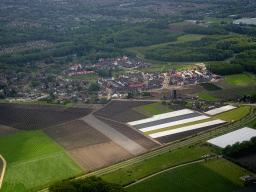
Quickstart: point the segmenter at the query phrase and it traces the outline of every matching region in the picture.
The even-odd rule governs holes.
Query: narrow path
[[[203,162],[205,161],[201,159],[201,160],[194,161],[189,163],[185,163],[180,165],[169,168],[166,169],[159,172],[153,174],[149,176],[139,180],[140,181],[137,181],[124,187],[125,188],[129,187],[145,180],[149,178],[162,173],[176,168],[184,166],[191,164],[202,162]]]
[[[0,190],[2,185],[5,172],[7,163],[6,160],[1,156],[3,155],[0,155],[0,159],[1,159],[3,163],[2,167],[0,167],[1,168],[2,168],[0,180]]]

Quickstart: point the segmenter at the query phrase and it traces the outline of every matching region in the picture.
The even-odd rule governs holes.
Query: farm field
[[[233,75],[225,76],[225,82],[231,85],[241,84],[248,83],[256,82],[256,80],[252,77],[249,76],[245,74],[235,74],[237,75]]]
[[[153,103],[155,102],[145,101],[129,101],[131,100],[123,101],[114,100],[99,110],[93,113],[96,116],[98,116],[121,122],[126,122],[141,119],[145,118],[145,116],[131,109],[134,107],[136,107]]]
[[[67,153],[77,164],[81,166],[84,170],[89,171],[105,166],[112,164],[125,159],[134,156],[129,152],[123,148],[113,141],[109,141],[109,142],[93,145],[87,147],[69,150]]]
[[[52,140],[40,130],[35,131],[25,131],[19,132],[14,134],[1,137],[0,144],[0,154],[6,159],[7,163],[7,167],[2,188],[2,191],[7,192],[22,191],[26,191],[27,189],[43,185],[51,181],[55,181],[73,176],[83,172],[81,168],[73,162],[71,158],[66,155],[63,149]]]
[[[210,154],[214,155],[215,153],[212,149],[207,146],[200,145],[198,144],[199,145],[194,145],[191,147],[186,147],[158,156],[146,160],[124,168],[118,170],[107,174],[100,177],[105,180],[109,182],[117,183],[118,184],[125,185],[135,180],[137,180],[148,175],[164,169],[194,160],[201,158],[202,156],[206,154]]]
[[[248,115],[250,114],[251,110],[251,106],[244,106],[240,107],[236,109],[226,112],[216,115],[213,117],[227,121],[237,121],[244,118]]]
[[[221,100],[225,101],[232,100],[240,98],[244,95],[249,95],[256,92],[256,86],[254,85],[250,85],[246,86],[237,86],[233,88],[231,88],[219,90],[208,92],[206,93],[213,97],[218,99]]]
[[[185,109],[177,110],[177,111],[160,114],[152,117],[131,122],[127,123],[130,125],[152,138],[156,139],[158,141],[163,144],[171,142],[202,132],[227,123],[225,121],[213,118],[207,117],[209,116],[202,115],[191,110]]]
[[[214,171],[224,176],[232,181],[237,184],[241,186],[245,185],[244,184],[244,181],[243,181],[239,178],[246,175],[252,175],[251,173],[228,161],[224,159],[220,159],[216,160],[211,160],[204,163],[202,165],[209,168]]]
[[[107,124],[116,130],[124,135],[137,143],[141,146],[148,150],[154,149],[155,148],[159,146],[161,146],[160,145],[150,139],[132,128],[122,123],[120,123],[109,120],[99,117],[97,117],[98,119]]]
[[[170,191],[212,191],[212,192],[217,191],[232,191],[240,189],[242,186],[238,184],[221,174],[207,167],[203,164],[195,163],[196,164],[187,165],[183,167],[179,167],[169,171],[156,175],[141,182],[132,186],[128,187],[128,191],[161,191],[165,192]],[[230,170],[227,167],[226,170]]]
[[[205,127],[192,130],[179,133],[169,135],[160,137],[158,138],[156,138],[156,140],[162,143],[167,143],[179,140],[184,138],[187,137],[194,135],[201,132],[207,131],[211,129],[225,124],[226,123],[220,123],[220,124],[208,126],[205,126]]]
[[[18,129],[13,128],[8,126],[2,125],[0,123],[0,137],[11,134],[16,133],[21,131]]]
[[[169,112],[174,111],[168,107],[169,106],[164,105],[161,103],[154,103],[152,104],[144,105],[139,107],[131,108],[134,110],[140,113],[141,113],[146,116],[151,117],[151,116],[160,114]]]
[[[0,124],[6,125],[17,129],[24,130],[36,130],[45,128],[51,126],[77,119],[84,116],[89,114],[92,110],[88,108],[75,108],[71,107],[67,108],[56,106],[29,105],[6,104],[0,104]]]
[[[210,110],[204,113],[210,115],[215,115],[225,112],[236,109],[237,107],[231,105],[228,105],[221,107]]]
[[[201,92],[203,93],[199,93],[195,94],[199,97],[199,100],[212,101],[217,101],[220,99],[218,99],[214,97],[213,97],[207,93],[205,92]]]
[[[240,157],[235,160],[237,160],[243,164],[254,168],[256,169],[256,162],[255,164],[256,160],[256,153],[254,153],[249,155],[241,157]]]
[[[212,83],[201,83],[200,86],[201,86],[205,89],[209,91],[211,91],[220,90],[221,88],[216,85]]]
[[[164,63],[163,62],[160,64],[154,64],[150,67],[152,68],[140,69],[138,70],[145,73],[149,72],[153,72],[160,71],[164,73],[168,72],[169,69],[174,69],[174,68],[178,70],[179,71],[181,71],[181,69],[190,69],[196,66],[192,63],[181,63],[183,62],[177,63],[174,62],[170,63],[166,63],[168,62]],[[152,62],[154,62],[153,60]]]
[[[98,131],[88,124],[81,120],[78,120],[70,122],[43,130],[43,132],[51,138],[57,143],[65,149],[68,150],[83,147],[89,146],[102,143],[105,143],[111,140],[103,134]]]
[[[59,180],[64,179],[80,174],[84,172],[65,152],[59,152],[44,156],[43,156],[27,160],[15,162],[16,163],[7,163],[7,168],[2,187],[0,191],[7,192],[21,192],[29,190],[27,189],[38,187],[45,184]]]
[[[201,27],[202,27],[202,26],[194,24],[187,24],[189,23],[185,24],[183,23],[180,23],[176,24],[172,24],[168,26],[171,28],[167,29],[167,30],[171,32],[179,32],[183,31],[188,28]]]

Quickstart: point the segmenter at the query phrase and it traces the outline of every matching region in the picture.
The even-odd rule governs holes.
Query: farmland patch
[[[221,113],[235,109],[237,108],[235,106],[227,105],[219,108],[218,108],[210,110],[206,112],[205,113],[205,114],[212,115],[216,115],[220,113]]]
[[[217,118],[227,121],[237,121],[244,118],[248,115],[250,114],[251,110],[251,106],[242,106],[244,107],[240,107],[236,109],[226,112],[216,115],[213,117]]]
[[[202,165],[209,168],[214,171],[222,175],[231,180],[235,183],[241,186],[245,185],[244,184],[244,182],[239,178],[246,175],[251,175],[251,173],[228,161],[224,159],[218,159],[216,160],[211,160],[204,163]]]
[[[82,173],[83,171],[68,155],[63,152],[58,152],[60,153],[55,153],[50,155],[39,157],[33,159],[21,161],[13,163],[8,163],[8,164],[2,188],[2,191],[9,192],[17,192],[26,191],[31,188],[37,187],[45,184],[51,182],[58,180],[65,179]]]
[[[77,148],[84,147],[101,143],[104,143],[110,141],[110,139],[88,124],[81,120],[77,120],[75,121],[69,122],[64,124],[53,127],[43,130],[46,135],[47,135],[64,148],[68,150]]]
[[[164,136],[162,137],[156,138],[156,140],[162,143],[167,143],[179,140],[184,138],[187,137],[191,136],[195,134],[209,130],[215,127],[220,126],[226,123],[222,123],[220,124],[208,126],[201,128],[196,129],[184,132],[178,133],[171,135]]]
[[[209,91],[220,90],[221,88],[216,85],[212,83],[203,83],[199,85],[201,86],[205,89]]]
[[[245,95],[250,95],[256,92],[256,86],[254,85],[247,85],[249,86],[241,87],[237,86],[233,88],[219,90],[208,92],[207,93],[211,96],[218,99],[225,101],[231,100],[238,99]]]
[[[83,122],[84,121],[105,135],[131,153],[135,155],[143,152],[146,152],[147,150],[135,142],[119,132],[114,129],[98,119],[92,115],[88,115],[88,116],[82,118]]]
[[[0,137],[11,134],[16,133],[21,131],[18,129],[13,128],[8,126],[2,125],[0,123]]]
[[[195,94],[207,91],[207,90],[202,87],[203,86],[196,85],[192,85],[188,87],[181,90],[177,90],[177,94]]]
[[[249,76],[245,74],[235,74],[237,75],[233,75],[225,76],[225,82],[231,85],[241,84],[248,83],[256,82],[256,80],[252,77]]]
[[[241,186],[220,174],[198,163],[194,163],[196,164],[187,165],[183,167],[179,167],[174,169],[154,176],[139,183],[127,188],[129,192],[130,191],[136,192],[137,191],[167,191],[206,191],[210,192],[221,191],[232,191],[237,190],[241,188]]]
[[[129,111],[132,115],[133,110],[131,111],[128,110],[131,109],[134,107],[136,107],[149,104],[155,102],[145,101],[131,101],[129,100],[125,101],[121,101],[115,100],[113,101],[112,101],[104,107],[94,113],[97,116],[103,117],[114,120],[118,121],[119,120],[122,122],[126,122],[130,120],[127,119],[131,119],[129,117],[129,115],[126,120],[125,114],[126,116],[127,114],[128,113],[124,113],[128,111]]]
[[[132,154],[111,140],[110,142],[99,144],[94,145],[86,147],[67,151],[67,154],[78,164],[85,170],[88,171],[96,169],[123,160],[132,156]]]
[[[199,93],[195,94],[199,97],[200,100],[211,101],[218,101],[218,99],[212,96],[205,92],[201,92],[203,93]]]
[[[30,105],[5,104],[0,104],[0,123],[8,126],[16,128],[22,130],[36,130],[45,128],[51,126],[70,121],[88,115],[91,111],[91,109],[87,108],[86,109],[82,108],[74,108],[72,107],[66,108],[55,106]]]
[[[97,117],[98,119],[107,124],[116,130],[124,135],[137,143],[146,149],[150,150],[159,146],[160,145],[145,136],[132,128],[122,123],[120,123],[109,120],[99,117]]]
[[[201,27],[202,27],[202,26],[194,24],[187,24],[185,25],[169,25],[169,29],[167,29],[168,31],[173,32],[178,32],[183,31],[188,28]]]
[[[9,163],[30,159],[43,156],[62,151],[65,151],[46,135],[40,130],[36,131],[25,131],[19,132],[14,134],[1,137],[0,142],[0,153],[6,160]]]

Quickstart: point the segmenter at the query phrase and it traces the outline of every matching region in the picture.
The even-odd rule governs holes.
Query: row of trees
[[[230,145],[226,146],[222,151],[223,154],[229,157],[236,158],[251,154],[256,152],[256,137],[253,137],[249,140],[251,141],[245,141],[241,143],[238,142],[232,145],[232,146]]]
[[[62,182],[59,182],[50,186],[49,191],[52,192],[61,192],[59,191],[66,192],[111,192],[125,192],[125,189],[121,186],[117,184],[108,183],[100,178],[94,176],[83,179],[71,180],[70,180]]]

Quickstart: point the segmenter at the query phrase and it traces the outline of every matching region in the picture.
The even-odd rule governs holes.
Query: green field
[[[256,82],[256,80],[252,77],[249,76],[245,74],[235,74],[237,75],[233,75],[225,76],[225,82],[231,85],[240,84],[249,83]]]
[[[217,160],[213,160],[205,162],[203,165],[220,174],[229,179],[235,183],[239,185],[243,186],[244,182],[239,178],[246,175],[252,175],[252,174],[245,170],[240,168],[241,167],[234,165],[236,164],[231,163],[228,161],[224,159],[219,159]]]
[[[251,106],[242,106],[244,107],[240,107],[236,109],[222,113],[214,116],[216,118],[221,119],[227,121],[237,121],[244,118],[250,114],[251,110]]]
[[[102,179],[106,180],[106,181],[123,185],[139,179],[153,173],[166,168],[170,167],[190,161],[201,158],[203,155],[208,154],[215,154],[215,153],[212,148],[207,147],[209,146],[201,145],[197,145],[197,146],[189,148],[190,147],[186,147],[161,155],[157,156],[142,162],[137,163],[107,174],[102,176]]]
[[[175,192],[186,191],[192,192],[205,191],[210,192],[223,191],[227,192],[237,190],[241,188],[241,186],[224,176],[219,173],[214,171],[198,163],[188,165],[181,167],[156,175],[137,184],[127,188],[127,191],[137,192],[144,191],[151,192],[159,191],[164,192],[171,191]]]
[[[152,104],[146,105],[133,108],[133,110],[134,110],[148,117],[153,117],[151,116],[161,114],[163,113],[172,112],[173,110],[169,108],[167,107],[169,106],[164,105],[161,103],[154,103]]]
[[[46,184],[51,181],[54,181],[66,178],[82,173],[83,171],[70,157],[66,155],[64,150],[40,130],[36,131],[25,131],[14,134],[1,137],[0,144],[0,154],[6,159],[7,163],[7,167],[2,188],[1,191],[6,192],[16,192],[24,191],[30,188],[35,187]]]
[[[220,90],[221,88],[212,83],[203,83],[199,85],[201,86],[205,89],[209,91],[211,91]]]
[[[197,124],[206,122],[216,120],[213,118],[208,118],[210,119],[206,119],[194,122],[187,123],[179,125],[168,127],[160,129],[147,132],[144,132],[145,135],[149,135],[151,134],[160,132],[170,130],[179,128],[188,126]]]
[[[82,173],[84,171],[64,152],[54,153],[49,155],[35,158],[31,159],[8,164],[2,188],[0,191],[7,192],[19,192],[26,191],[33,188],[44,185],[47,183],[51,183],[55,181],[68,178]]]
[[[206,92],[203,92],[195,94],[199,97],[199,100],[212,101],[218,101],[218,99],[213,97],[207,93]]]

